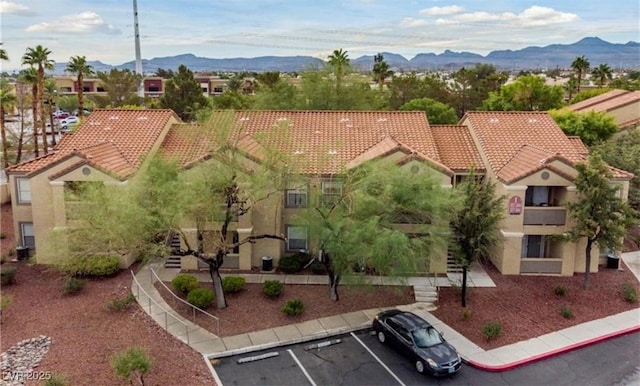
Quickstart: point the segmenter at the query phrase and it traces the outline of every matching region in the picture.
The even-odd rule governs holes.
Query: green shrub
[[[465,309],[462,314],[462,317],[461,317],[463,321],[469,321],[471,318],[472,314],[470,310],[466,309]]]
[[[625,282],[622,286],[622,293],[623,297],[627,302],[632,303],[637,303],[638,301],[638,297],[636,288],[632,284],[626,283]]]
[[[80,256],[69,258],[61,267],[64,273],[73,276],[109,276],[119,272],[119,260],[117,256]]]
[[[297,255],[293,255],[289,256],[285,256],[281,257],[278,263],[278,267],[280,271],[286,274],[298,273],[302,270],[303,266],[300,259]]]
[[[564,306],[560,308],[560,315],[565,318],[568,319],[570,319],[574,316],[572,311],[568,307]]]
[[[277,280],[266,280],[263,284],[262,288],[262,292],[267,296],[273,298],[280,296],[284,290],[284,284]]]
[[[232,276],[227,276],[222,279],[222,285],[224,293],[236,293],[241,291],[244,287],[246,283],[246,279],[242,277]]]
[[[0,284],[3,285],[7,285],[14,284],[15,282],[16,268],[14,267],[3,267],[1,268],[0,269]]]
[[[482,331],[484,336],[487,340],[491,340],[496,338],[500,335],[502,328],[501,324],[496,322],[490,322],[492,323],[487,323],[483,326]]]
[[[66,279],[63,288],[63,292],[66,294],[76,294],[81,291],[84,287],[86,283],[84,280],[71,276]]]
[[[0,239],[5,239],[7,236],[5,232],[0,231]]]
[[[199,287],[199,283],[197,278],[195,276],[187,274],[180,274],[175,277],[171,282],[174,289],[183,293],[183,294],[187,294],[193,290]]]
[[[283,312],[289,316],[296,316],[302,314],[304,307],[302,300],[298,299],[292,299],[294,300],[289,300],[282,309]]]
[[[197,288],[190,291],[187,296],[187,301],[191,304],[199,308],[206,308],[210,306],[213,302],[214,298],[214,294],[212,290],[205,288]]]
[[[127,379],[133,385],[132,377],[135,377],[141,385],[144,385],[144,375],[148,373],[153,362],[144,349],[137,347],[132,347],[122,352],[114,354],[111,359],[111,364],[117,376]]]
[[[68,382],[64,376],[60,375],[53,375],[43,383],[43,386],[67,386]]]
[[[117,298],[112,300],[108,303],[107,304],[107,308],[111,311],[123,311],[129,308],[130,305],[136,300],[135,296],[131,293],[129,293],[126,297],[122,298]]]
[[[563,297],[566,296],[567,292],[567,288],[561,285],[559,285],[554,288],[554,294],[559,297]]]
[[[324,264],[317,261],[313,262],[310,267],[312,273],[317,274],[326,274],[327,272],[327,270]]]

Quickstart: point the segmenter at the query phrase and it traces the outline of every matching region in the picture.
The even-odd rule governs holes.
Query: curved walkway
[[[153,285],[151,267],[163,281],[169,281],[179,273],[179,269],[166,269],[158,262],[143,267],[135,276],[132,287],[132,291],[143,309],[160,325],[208,359],[233,355],[337,335],[370,327],[372,318],[383,309],[370,309],[339,315],[227,337],[219,337],[175,313],[162,298]],[[640,309],[636,309],[578,325],[524,341],[490,350],[484,350],[433,316],[423,302],[397,307],[416,313],[445,333],[447,340],[455,346],[469,365],[489,371],[502,371],[614,337],[640,330]],[[277,279],[289,284],[326,284],[326,276],[285,275],[264,274],[260,275],[243,275],[249,283],[260,283],[264,281]],[[476,268],[469,272],[469,285],[479,287],[496,286],[482,269]],[[622,254],[624,265],[640,279],[640,251]],[[447,286],[460,281],[458,277],[451,275],[447,278],[438,278],[437,283],[429,283],[427,278],[407,278],[407,283],[414,286],[432,284]],[[398,284],[398,278],[377,277],[376,284]],[[195,274],[201,281],[211,281],[207,273]]]

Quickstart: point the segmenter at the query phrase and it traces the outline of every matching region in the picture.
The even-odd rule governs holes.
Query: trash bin
[[[619,267],[619,257],[613,254],[607,254],[607,268],[614,269],[618,269]]]
[[[21,261],[28,260],[29,256],[29,251],[28,247],[21,246],[17,246],[19,247],[16,247],[16,256],[17,260]]]
[[[262,271],[269,272],[273,270],[273,258],[270,256],[263,256],[262,259]]]

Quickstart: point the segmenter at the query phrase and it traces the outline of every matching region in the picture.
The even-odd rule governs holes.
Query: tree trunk
[[[6,133],[4,115],[4,110],[0,104],[0,133],[2,142],[3,162],[3,168],[6,168],[5,169],[9,166],[8,155],[8,147]]]
[[[18,140],[15,163],[17,164],[20,163],[22,154],[24,136],[25,126],[24,111],[23,109],[20,113],[21,126],[20,127],[20,132]]]
[[[45,155],[48,154],[48,142],[46,132],[46,123],[44,107],[43,98],[44,100],[44,69],[41,67],[39,67],[38,72],[38,95],[39,117],[39,121],[42,129],[43,141],[43,151]]]
[[[330,299],[336,303],[339,299],[338,288],[340,280],[340,275],[336,275],[335,271],[332,269],[328,269],[329,283]]]
[[[83,85],[83,75],[82,71],[80,71],[77,78],[78,84],[78,117],[80,121],[83,117],[84,106],[83,95],[84,90]]]
[[[462,285],[461,298],[461,303],[462,307],[466,307],[466,302],[467,282],[467,267],[465,264],[463,267]]]
[[[49,114],[48,113],[49,117],[52,135],[52,146],[56,146],[56,133],[53,116],[53,108],[52,104],[53,100],[49,98],[49,106],[48,110]]]
[[[38,127],[38,121],[37,123],[38,115],[37,105],[38,91],[38,87],[36,83],[32,87],[32,125],[33,131],[34,145],[35,157],[39,157]]]
[[[583,289],[586,290],[589,288],[590,280],[590,273],[591,257],[591,253],[593,241],[592,239],[588,238],[587,241],[585,253],[585,262],[586,266],[585,267],[584,280]]]
[[[210,278],[211,276],[213,288],[216,299],[216,304],[217,308],[222,309],[227,307],[226,299],[223,288],[222,284],[222,280],[219,271],[219,269],[223,262],[223,251],[218,251],[214,260],[207,259],[209,268]]]

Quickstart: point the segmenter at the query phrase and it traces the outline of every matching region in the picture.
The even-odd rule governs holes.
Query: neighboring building
[[[546,112],[468,112],[457,125],[429,125],[424,112],[354,111],[234,111],[234,122],[241,126],[244,134],[235,145],[247,156],[247,162],[260,162],[265,153],[253,136],[259,133],[279,150],[299,159],[299,172],[311,177],[311,185],[327,194],[341,187],[328,179],[344,168],[352,168],[372,159],[388,159],[413,172],[431,171],[444,187],[454,187],[474,169],[476,173],[497,183],[498,193],[507,195],[500,232],[503,243],[492,253],[492,261],[503,274],[537,273],[571,275],[584,270],[584,243],[559,243],[549,236],[565,232],[570,226],[565,203],[575,199],[576,191],[573,181],[577,173],[574,164],[586,160],[587,150],[578,137],[567,137]],[[51,229],[67,225],[64,189],[75,181],[99,180],[121,183],[132,177],[140,166],[142,158],[160,149],[166,157],[176,158],[188,173],[213,161],[207,155],[211,139],[203,126],[182,123],[170,110],[95,110],[75,133],[64,138],[52,154],[11,167],[8,171],[12,193],[16,238],[23,244],[36,249],[39,262],[52,263],[57,256],[45,248]],[[260,265],[262,256],[273,256],[276,263],[281,256],[307,247],[310,241],[304,231],[293,224],[292,218],[306,202],[307,190],[292,187],[281,195],[237,219],[230,230],[237,237],[266,233],[288,235],[288,241],[264,240],[244,244],[225,260],[225,267],[245,269]],[[431,255],[430,272],[443,273],[447,271],[446,250]],[[630,174],[613,168],[614,176],[612,183],[619,184],[622,197],[627,198]],[[185,257],[182,261],[182,268],[193,269],[199,266],[195,258]],[[186,224],[184,231],[191,243],[195,243],[195,227]],[[270,131],[284,125],[288,135],[268,135]],[[598,261],[596,257],[591,270],[596,272]]]
[[[605,112],[613,117],[615,122],[619,127],[621,131],[627,129],[640,127],[640,91],[632,91],[615,89],[605,93],[568,106],[569,110],[581,113],[589,111]]]

